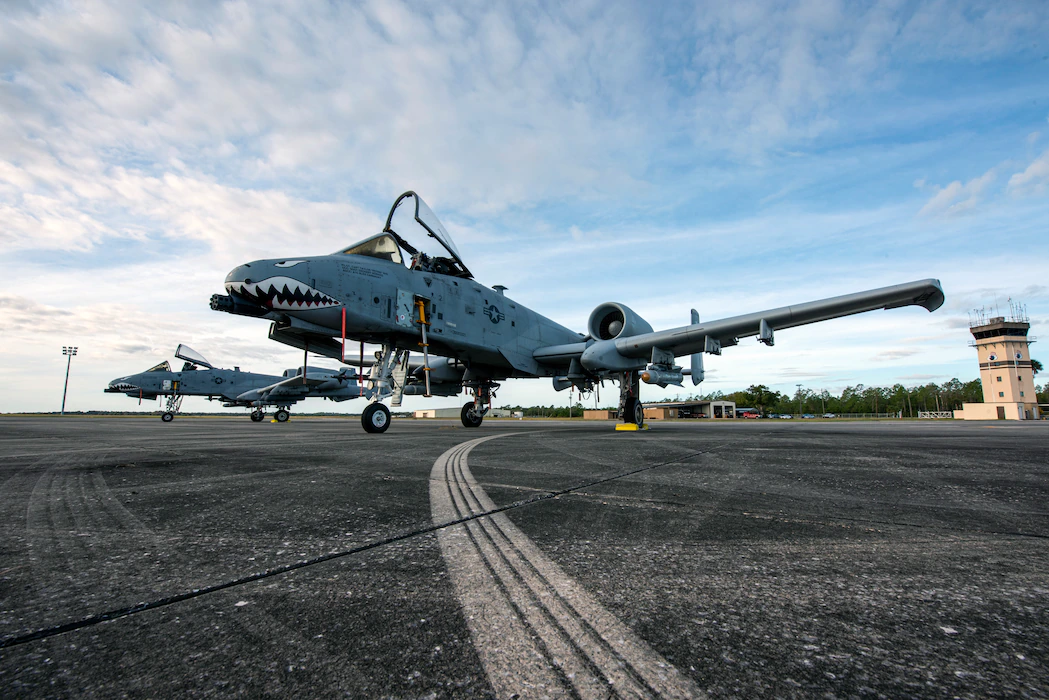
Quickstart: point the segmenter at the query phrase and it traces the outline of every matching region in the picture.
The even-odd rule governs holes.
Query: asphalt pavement
[[[285,425],[242,418],[176,418],[0,417],[0,697],[608,697],[1049,697],[1049,422],[848,421],[709,421],[656,423],[645,433],[614,432],[607,422],[486,420],[478,430],[453,421],[396,419],[385,435],[365,435],[357,418],[293,419]]]

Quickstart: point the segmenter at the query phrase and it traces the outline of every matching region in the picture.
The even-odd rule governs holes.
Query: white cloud
[[[1049,187],[1049,150],[1046,150],[1023,171],[1015,174],[1010,177],[1008,184],[1010,191],[1028,195],[1044,193]]]
[[[950,216],[970,212],[976,207],[985,191],[995,178],[995,173],[993,169],[976,178],[971,180],[963,185],[961,181],[955,181],[942,188],[936,187],[936,194],[918,211],[919,216],[934,215]]]

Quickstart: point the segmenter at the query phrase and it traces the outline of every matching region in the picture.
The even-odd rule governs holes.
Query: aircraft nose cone
[[[225,282],[227,286],[232,282],[243,282],[249,277],[251,266],[250,264],[245,264],[237,267],[230,271],[225,278]]]
[[[124,393],[138,390],[138,387],[134,384],[128,381],[127,378],[118,379],[112,380],[104,391],[106,393]]]
[[[342,302],[314,287],[315,282],[310,276],[308,259],[295,259],[278,261],[262,260],[239,266],[227,275],[224,286],[228,294],[239,301],[247,302],[264,309],[277,309],[287,311],[312,311],[339,306]]]

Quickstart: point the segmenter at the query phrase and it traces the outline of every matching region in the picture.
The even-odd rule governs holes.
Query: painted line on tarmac
[[[704,693],[567,575],[500,511],[473,477],[466,458],[475,446],[506,435],[494,435],[465,442],[445,452],[434,464],[429,483],[433,523],[464,522],[437,530],[439,542],[478,654],[497,697],[577,696],[583,698],[636,697],[696,698]]]

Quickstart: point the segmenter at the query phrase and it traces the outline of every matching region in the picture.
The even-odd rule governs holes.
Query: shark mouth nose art
[[[139,390],[136,385],[125,382],[114,382],[109,384],[108,390],[114,392],[125,392]]]
[[[298,280],[282,276],[276,276],[257,282],[248,280],[226,282],[225,287],[229,293],[234,294],[265,307],[286,310],[319,309],[340,306],[340,302]]]

